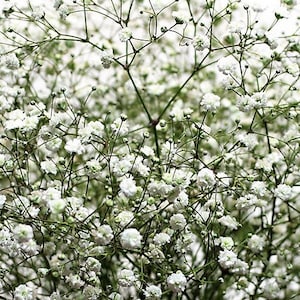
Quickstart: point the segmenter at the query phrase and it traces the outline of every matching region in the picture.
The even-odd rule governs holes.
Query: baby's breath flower
[[[46,161],[42,161],[41,164],[41,168],[45,173],[49,173],[55,175],[56,175],[57,171],[57,168],[54,162],[48,160]]]
[[[123,28],[119,33],[119,38],[121,42],[126,42],[132,37],[132,33],[130,29],[126,27],[127,28]]]
[[[185,288],[187,284],[187,280],[184,274],[179,270],[175,273],[172,273],[169,277],[168,275],[167,282],[168,286],[172,291],[177,293],[185,290]]]
[[[147,285],[145,292],[144,290],[145,299],[150,300],[152,300],[161,299],[162,295],[162,293],[161,288],[155,285],[149,285],[148,287]]]
[[[135,283],[137,279],[132,270],[124,269],[120,271],[118,277],[118,281],[121,286],[127,287],[131,286]]]
[[[248,241],[248,246],[252,252],[257,253],[261,252],[263,249],[265,244],[265,240],[264,238],[257,235],[252,235],[250,239]]]
[[[186,224],[186,220],[184,216],[181,214],[180,213],[173,215],[170,219],[170,225],[172,229],[177,230],[183,230],[185,228]]]
[[[123,194],[127,197],[131,197],[135,195],[137,191],[137,188],[136,183],[132,176],[129,176],[129,177],[122,179],[121,183],[120,184],[120,189]]]
[[[120,240],[121,246],[125,249],[131,250],[135,250],[141,247],[142,236],[138,230],[134,228],[128,228],[123,231],[120,236]]]

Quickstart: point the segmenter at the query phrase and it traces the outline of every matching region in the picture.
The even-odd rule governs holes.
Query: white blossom
[[[105,225],[101,225],[97,230],[93,230],[92,234],[97,244],[103,246],[108,245],[113,239],[114,238],[113,231],[110,225],[104,224]]]
[[[177,230],[183,230],[185,227],[187,223],[185,217],[181,214],[180,213],[173,215],[170,219],[170,225],[172,229]]]
[[[141,247],[142,236],[138,230],[134,228],[128,228],[123,231],[120,236],[120,241],[122,248],[130,250],[135,250]]]
[[[175,273],[173,273],[167,278],[167,282],[169,289],[170,289],[174,292],[178,293],[179,292],[184,291],[187,284],[187,280],[184,274],[179,270]]]
[[[135,276],[133,271],[128,269],[124,269],[120,271],[118,275],[118,281],[121,286],[126,287],[132,286],[136,281],[137,280],[136,276]]]
[[[121,42],[126,42],[132,37],[132,33],[130,29],[126,27],[127,28],[123,28],[119,33],[119,38]]]
[[[57,171],[57,167],[56,167],[55,163],[49,160],[45,161],[42,161],[41,164],[41,168],[45,173],[50,174],[48,173],[55,175],[56,175]]]
[[[248,240],[248,246],[251,251],[255,253],[258,253],[262,251],[264,247],[265,243],[265,239],[264,238],[254,234],[254,235],[250,236],[252,237]]]
[[[148,300],[152,300],[161,299],[162,295],[162,291],[161,288],[155,285],[149,285],[148,287],[147,285],[145,292],[144,290],[145,299]]]
[[[209,111],[216,112],[217,108],[219,108],[220,104],[220,97],[212,93],[208,93],[203,96],[201,101],[200,104],[204,109],[204,110]]]
[[[122,179],[122,180],[120,184],[120,189],[123,194],[128,197],[131,197],[135,195],[137,191],[137,188],[135,180],[130,176],[129,177]]]

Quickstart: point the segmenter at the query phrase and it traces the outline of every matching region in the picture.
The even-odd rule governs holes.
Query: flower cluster
[[[0,4],[0,213],[0,298],[24,300],[109,299],[119,300],[140,299],[242,299],[295,299],[299,296],[300,182],[300,118],[299,1],[275,0],[271,2],[253,0],[187,1],[141,0],[137,1],[7,0]]]

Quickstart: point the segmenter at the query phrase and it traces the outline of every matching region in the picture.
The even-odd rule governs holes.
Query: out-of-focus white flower
[[[127,28],[123,28],[119,33],[119,38],[121,42],[126,42],[132,37],[132,33],[130,29],[126,27]]]
[[[72,287],[77,289],[82,287],[85,283],[80,277],[78,274],[70,274],[72,275],[66,276],[66,282]]]
[[[48,206],[50,210],[53,214],[58,214],[64,211],[65,207],[66,207],[66,203],[65,199],[63,199],[59,197],[59,198],[54,199],[49,201],[48,204]]]
[[[193,38],[193,45],[196,51],[202,51],[209,48],[210,44],[210,42],[209,38],[205,35],[198,35]]]
[[[276,188],[274,192],[274,195],[279,198],[285,201],[290,199],[292,196],[293,192],[291,187],[285,184],[279,184]]]
[[[227,227],[232,230],[236,230],[237,229],[239,224],[235,219],[228,215],[224,216],[222,216],[222,217],[218,219],[218,222],[223,225]]]
[[[134,284],[137,280],[136,276],[135,276],[133,271],[128,269],[124,269],[120,271],[118,275],[118,281],[120,285],[124,287],[128,287],[134,285]]]
[[[207,168],[204,168],[200,170],[197,175],[197,184],[202,187],[207,188],[211,188],[215,185],[216,181],[214,172],[211,170]]]
[[[79,138],[75,138],[75,139],[70,140],[66,143],[65,148],[66,151],[70,153],[74,153],[79,154],[79,155],[84,153],[85,149],[81,142]]]
[[[120,236],[120,240],[121,246],[125,249],[131,250],[135,250],[141,247],[142,236],[138,230],[134,228],[128,228],[123,231]]]
[[[145,288],[147,289],[144,291],[145,299],[148,300],[152,300],[161,299],[162,293],[162,292],[161,288],[155,285],[151,285]]]
[[[2,209],[6,201],[6,196],[4,195],[0,195],[0,209]]]
[[[153,157],[155,156],[155,152],[154,151],[151,147],[147,146],[143,146],[140,150],[142,154],[143,153],[146,157]]]
[[[226,56],[228,57],[223,57],[218,61],[217,66],[218,70],[225,75],[235,75],[236,71],[238,67],[238,63],[236,59],[235,58],[231,56]]]
[[[179,292],[184,291],[187,284],[187,280],[184,274],[179,270],[177,272],[172,274],[169,277],[168,275],[167,281],[168,287],[174,292]]]
[[[251,251],[255,253],[258,253],[262,251],[264,247],[265,243],[265,239],[257,235],[252,235],[250,239],[248,241],[248,246]]]
[[[278,299],[278,296],[280,292],[280,288],[275,278],[266,278],[268,279],[264,279],[260,286],[260,289],[263,295],[264,296],[268,299]]]
[[[14,237],[18,242],[22,243],[30,241],[33,237],[33,231],[31,226],[30,225],[22,224],[18,224],[14,229],[13,231]]]
[[[208,93],[203,96],[201,101],[200,104],[206,111],[210,111],[215,112],[220,105],[220,97],[212,93]]]
[[[187,13],[185,13],[181,11],[174,11],[173,10],[172,15],[175,20],[177,24],[182,24],[186,23],[187,24],[190,20],[190,15]]]
[[[17,57],[15,53],[12,53],[5,56],[5,63],[7,68],[13,70],[15,70],[19,68],[20,67],[20,63],[18,58]]]
[[[263,197],[267,191],[266,184],[264,182],[260,181],[254,181],[251,185],[251,191],[258,196]]]
[[[48,174],[51,173],[49,174],[54,174],[54,176],[57,172],[57,168],[54,162],[53,162],[49,160],[45,161],[42,161],[41,164],[41,168],[44,172]]]
[[[118,214],[115,220],[118,223],[123,227],[129,224],[134,218],[134,214],[130,211],[122,211],[122,212]]]

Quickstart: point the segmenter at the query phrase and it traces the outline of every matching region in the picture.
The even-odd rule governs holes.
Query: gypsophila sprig
[[[299,5],[298,1],[217,0],[181,1],[146,0],[132,1],[9,0],[0,2],[0,208],[1,212],[0,239],[1,263],[0,268],[0,298],[21,300],[96,299],[128,300],[133,299],[207,299],[282,300],[299,298],[299,234],[300,130]]]

